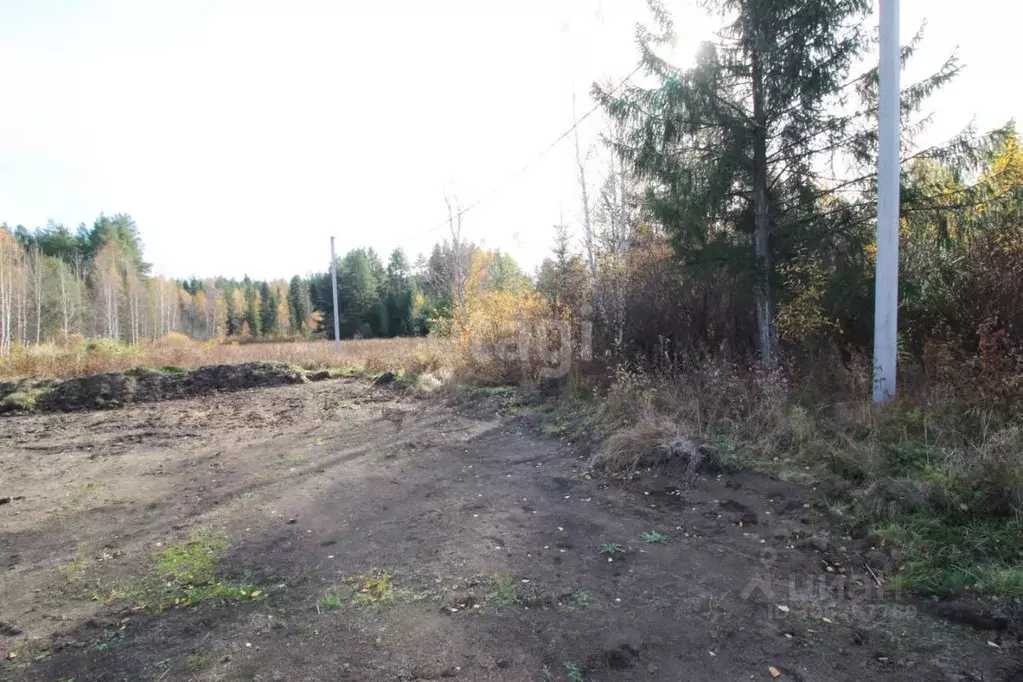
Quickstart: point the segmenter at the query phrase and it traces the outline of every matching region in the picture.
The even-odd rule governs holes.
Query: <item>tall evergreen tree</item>
[[[261,336],[261,326],[260,303],[258,292],[252,280],[246,275],[243,279],[243,288],[245,309],[244,316],[244,320],[248,328],[249,333],[255,338]]]
[[[656,46],[672,38],[672,22],[658,1],[650,2],[663,33],[640,32],[643,65],[662,81],[657,90],[630,89],[620,98],[595,90],[615,119],[638,121],[640,125],[622,149],[642,178],[653,182],[647,201],[656,218],[668,227],[680,248],[696,251],[713,246],[717,256],[751,248],[744,259],[754,292],[759,356],[764,364],[774,364],[777,356],[772,289],[777,235],[791,226],[813,200],[815,164],[822,154],[835,150],[848,135],[852,118],[843,112],[844,88],[851,66],[866,46],[864,24],[870,9],[870,0],[708,0],[707,7],[728,19],[716,42],[703,45],[694,68],[685,71],[671,66],[655,53]]]
[[[594,93],[617,123],[633,127],[615,147],[639,178],[648,182],[646,206],[655,219],[667,229],[685,259],[715,265],[728,264],[747,277],[754,298],[757,346],[762,363],[773,364],[777,357],[774,309],[777,297],[775,262],[787,262],[803,251],[834,252],[838,241],[871,217],[877,138],[877,68],[854,77],[849,74],[873,40],[865,31],[871,7],[869,0],[708,0],[703,4],[726,21],[715,41],[702,45],[693,69],[678,69],[657,55],[656,48],[673,38],[672,22],[658,0],[649,0],[661,32],[639,29],[642,65],[661,82],[657,88],[627,87],[619,96],[595,86]],[[937,72],[903,89],[901,100],[904,119],[917,111],[926,97],[957,74],[960,68],[953,54]],[[972,136],[968,132],[934,154],[967,151]],[[853,170],[838,182],[821,172],[831,163]],[[911,56],[921,37],[919,33],[902,51],[904,60]],[[861,199],[853,204],[841,198],[852,192]]]
[[[308,287],[301,277],[297,275],[290,280],[288,292],[288,303],[294,330],[303,335],[312,331],[307,328],[309,316],[311,312],[311,306]]]
[[[278,324],[278,299],[276,293],[271,288],[268,282],[263,281],[260,286],[259,291],[260,305],[259,303],[260,315],[261,333],[265,336],[271,336],[279,333]]]
[[[414,323],[412,319],[412,312],[414,292],[410,275],[410,266],[402,248],[396,248],[391,254],[387,268],[387,280],[384,305],[386,313],[387,327],[385,334],[389,336],[401,336],[414,333]]]
[[[585,264],[580,254],[571,251],[567,227],[562,224],[554,225],[555,237],[552,253],[553,258],[545,258],[539,269],[537,280],[537,290],[546,297],[555,309],[567,305],[573,312],[580,313],[589,288],[589,275]]]

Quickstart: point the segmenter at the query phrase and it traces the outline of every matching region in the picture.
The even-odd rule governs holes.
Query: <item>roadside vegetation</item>
[[[194,341],[181,334],[171,333],[156,340],[132,345],[104,338],[73,337],[64,341],[13,347],[11,353],[0,361],[0,379],[62,379],[143,368],[166,373],[178,372],[203,366],[252,362],[268,362],[288,364],[303,370],[347,369],[352,372],[370,374],[404,371],[416,375],[428,372],[441,372],[451,366],[450,341],[438,337],[346,340],[339,354],[333,342],[325,339],[285,342],[241,343],[226,341]]]

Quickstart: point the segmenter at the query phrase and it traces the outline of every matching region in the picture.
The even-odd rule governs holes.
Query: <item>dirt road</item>
[[[537,435],[527,409],[506,415],[495,398],[457,409],[436,398],[416,399],[352,379],[161,402],[102,412],[11,417],[0,420],[0,498],[0,569],[0,678],[20,680],[743,680],[1023,680],[1016,643],[1008,635],[954,625],[932,615],[928,603],[877,594],[876,581],[840,536],[822,526],[814,492],[754,476],[707,476],[681,492],[669,475],[621,483],[590,477],[570,444]],[[165,548],[201,530],[226,538],[229,548],[217,573],[259,587],[251,602],[145,609],[120,595]]]

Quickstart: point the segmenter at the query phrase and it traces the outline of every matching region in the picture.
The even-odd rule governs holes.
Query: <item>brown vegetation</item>
[[[78,377],[110,372],[121,372],[137,367],[192,367],[249,362],[274,362],[285,363],[308,369],[348,366],[370,373],[404,370],[415,375],[443,370],[452,366],[451,342],[437,338],[412,338],[345,340],[338,354],[333,343],[325,340],[315,341],[251,343],[195,342],[180,334],[170,334],[154,342],[143,342],[133,346],[106,339],[69,338],[65,343],[46,343],[36,346],[16,346],[9,357],[0,359],[0,378],[30,378],[47,379]]]

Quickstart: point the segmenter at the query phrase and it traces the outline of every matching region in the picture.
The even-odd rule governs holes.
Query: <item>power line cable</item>
[[[429,234],[449,224],[450,220],[457,220],[495,194],[522,175],[544,158],[547,154],[572,133],[588,118],[600,108],[600,104],[598,103],[574,122],[572,126],[566,130],[531,160],[524,165],[517,171],[480,196],[474,201],[454,214],[410,238],[414,239]],[[607,95],[614,95],[634,76],[644,67],[640,64],[616,86]]]

